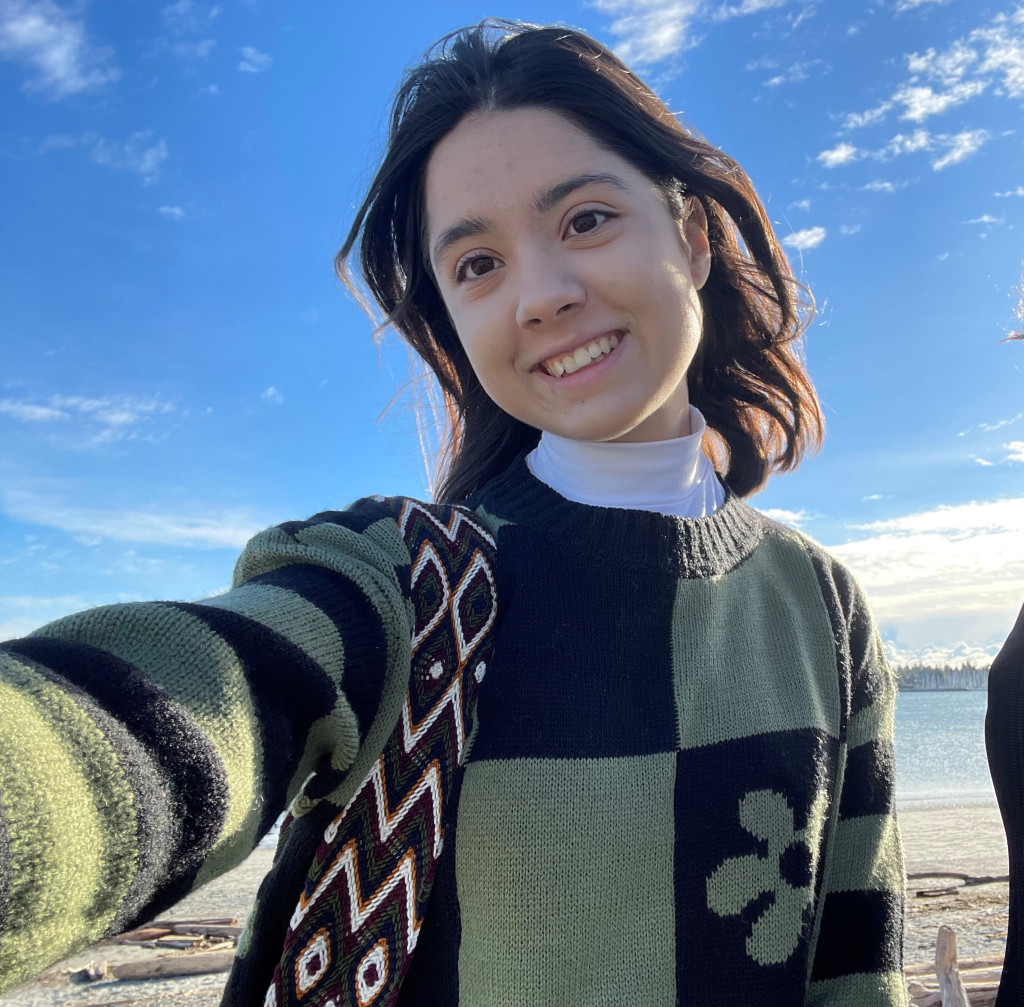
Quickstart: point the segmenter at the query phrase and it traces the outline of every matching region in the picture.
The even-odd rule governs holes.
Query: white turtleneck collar
[[[644,510],[679,517],[702,517],[712,514],[724,501],[724,490],[700,445],[706,425],[702,414],[691,404],[689,415],[691,434],[670,440],[632,443],[579,441],[544,431],[537,446],[525,459],[533,475],[564,497],[575,502],[601,507]]]

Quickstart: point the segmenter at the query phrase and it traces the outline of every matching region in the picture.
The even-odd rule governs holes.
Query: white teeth
[[[544,366],[548,373],[556,377],[560,377],[564,374],[571,374],[608,354],[618,346],[620,340],[616,335],[599,337],[586,346],[578,347],[572,354],[567,354],[560,358],[551,358],[544,362]]]

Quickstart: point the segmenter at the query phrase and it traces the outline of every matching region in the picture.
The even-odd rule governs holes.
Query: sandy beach
[[[79,1007],[133,1003],[154,1007],[217,1007],[227,974],[139,981],[102,981],[76,986],[69,981],[67,972],[104,960],[112,964],[154,956],[154,951],[111,943],[100,944],[47,970],[41,977],[0,998],[0,1007]],[[909,882],[904,947],[907,966],[933,962],[937,928],[944,923],[955,929],[960,960],[1002,956],[1007,926],[1007,886],[1005,882],[961,887],[952,895],[920,896],[915,893],[951,885],[951,881],[920,879]],[[994,806],[906,809],[899,813],[909,874],[949,871],[977,877],[1006,875],[1008,869],[1007,852],[998,809]],[[179,903],[164,918],[189,919],[233,916],[244,922],[257,888],[272,860],[272,850],[258,849],[240,866]]]

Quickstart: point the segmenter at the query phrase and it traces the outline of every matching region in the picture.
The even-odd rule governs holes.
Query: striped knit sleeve
[[[0,991],[88,944],[151,916],[241,860],[268,829],[316,765],[329,758],[334,769],[343,770],[352,762],[378,708],[385,679],[407,674],[411,628],[408,594],[409,556],[395,521],[380,503],[364,501],[349,510],[270,529],[253,538],[238,562],[231,591],[203,602],[126,604],[95,609],[51,623],[27,638],[0,645]]]
[[[838,798],[833,804],[807,997],[809,1007],[890,1007],[907,1004],[906,984],[902,970],[903,913],[905,885],[903,854],[894,811],[894,766],[893,733],[896,686],[863,594],[848,572],[830,557],[820,556],[815,560],[833,625],[844,708],[839,758]]]

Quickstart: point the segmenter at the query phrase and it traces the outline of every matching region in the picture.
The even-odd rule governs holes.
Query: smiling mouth
[[[572,353],[546,359],[541,364],[541,368],[552,377],[560,378],[583,369],[607,356],[619,345],[620,340],[617,332],[607,336],[602,336],[583,346],[579,347]]]

